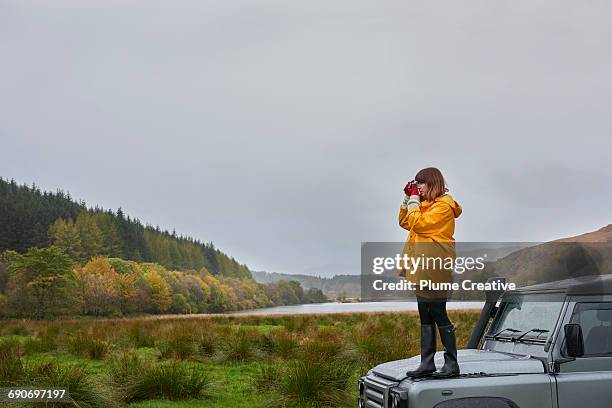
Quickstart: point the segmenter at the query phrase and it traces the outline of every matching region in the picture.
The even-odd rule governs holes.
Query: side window
[[[579,324],[582,330],[584,345],[584,356],[612,355],[612,302],[599,302],[597,303],[578,303],[575,307],[571,319],[571,323]]]

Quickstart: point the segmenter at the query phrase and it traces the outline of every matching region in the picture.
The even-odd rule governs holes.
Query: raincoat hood
[[[434,202],[441,202],[447,204],[452,210],[455,218],[458,218],[460,216],[462,212],[462,208],[459,204],[459,203],[454,200],[451,195],[447,193],[435,199]]]
[[[461,215],[462,211],[462,207],[454,200],[450,194],[445,194],[431,201],[426,200],[421,203],[420,207],[411,209],[400,207],[399,220],[399,225],[410,232],[409,241],[414,242],[454,242],[455,219]]]

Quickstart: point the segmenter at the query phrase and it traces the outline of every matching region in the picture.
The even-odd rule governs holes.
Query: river
[[[418,310],[416,301],[390,301],[388,302],[371,302],[349,303],[339,303],[335,302],[271,307],[267,308],[246,310],[228,313],[234,315],[246,315],[295,314],[305,314],[348,313],[371,312],[385,312],[414,311]],[[481,309],[484,303],[479,301],[455,301],[447,303],[447,310],[476,309]]]

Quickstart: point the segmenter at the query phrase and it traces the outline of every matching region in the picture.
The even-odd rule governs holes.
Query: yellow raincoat
[[[412,266],[412,271],[402,269],[398,270],[398,275],[406,278],[406,280],[414,282],[418,286],[420,280],[430,280],[434,282],[451,282],[451,276],[452,270],[446,262],[436,262],[436,258],[447,260],[451,257],[453,264],[456,256],[454,241],[455,219],[463,212],[461,207],[449,194],[445,194],[432,201],[423,201],[420,207],[410,209],[400,208],[399,217],[399,225],[410,232],[403,253],[412,258],[421,258],[421,264]],[[420,290],[417,286],[416,295],[428,298],[447,298],[448,291]],[[426,268],[424,262],[428,262]]]

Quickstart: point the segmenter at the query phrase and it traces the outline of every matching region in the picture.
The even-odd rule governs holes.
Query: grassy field
[[[418,316],[412,312],[401,313],[379,313],[276,316],[218,316],[190,318],[145,318],[52,321],[48,322],[17,320],[0,322],[0,387],[17,386],[55,387],[68,386],[76,407],[199,407],[213,408],[256,407],[268,408],[289,407],[354,407],[357,396],[356,379],[369,368],[381,362],[405,358],[419,353]],[[459,347],[465,346],[472,327],[478,316],[474,311],[451,311],[450,316],[457,329]]]

